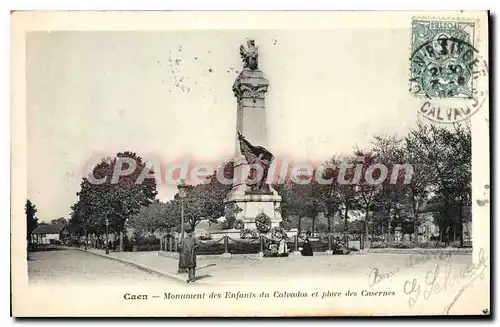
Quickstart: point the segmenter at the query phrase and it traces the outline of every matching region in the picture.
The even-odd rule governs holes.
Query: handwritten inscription
[[[409,258],[407,265],[409,267],[413,267],[422,264],[432,260],[445,260],[451,257],[453,255],[458,253],[454,251],[440,251],[437,253],[429,254],[425,254],[411,255]]]
[[[374,285],[379,284],[382,280],[386,280],[391,278],[396,275],[399,274],[399,268],[397,268],[393,271],[389,272],[380,272],[378,268],[375,268],[370,271],[368,278],[368,283],[370,287],[373,287]]]
[[[467,282],[459,291],[449,304],[445,308],[445,313],[449,312],[451,308],[466,289],[478,278],[484,278],[484,271],[487,267],[487,259],[482,248],[479,253],[479,257],[477,263],[471,263],[461,267],[458,271],[449,263],[443,266],[438,262],[433,269],[428,271],[422,281],[417,278],[413,278],[412,280],[408,280],[404,283],[403,290],[405,294],[409,295],[408,303],[411,308],[418,302],[420,298],[427,300],[435,295],[439,294],[448,289],[452,288],[463,280],[467,280]]]
[[[484,249],[480,249],[478,258],[478,262],[475,264],[472,263],[465,266],[460,272],[461,277],[468,280],[468,281],[459,291],[448,305],[444,308],[444,313],[448,314],[450,310],[466,289],[469,288],[476,279],[484,279],[484,272],[488,266],[486,262],[488,258],[484,253]]]

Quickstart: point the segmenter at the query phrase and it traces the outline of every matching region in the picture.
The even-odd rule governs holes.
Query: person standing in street
[[[305,256],[313,256],[313,252],[311,243],[309,237],[311,236],[311,232],[309,231],[306,232],[306,237],[305,237],[302,249],[302,255]]]
[[[185,230],[185,234],[186,233],[181,245],[179,265],[179,268],[183,268],[187,269],[188,273],[188,279],[185,281],[188,283],[195,281],[196,259],[196,251],[199,245],[199,241],[197,239],[194,235],[193,228],[189,225]]]

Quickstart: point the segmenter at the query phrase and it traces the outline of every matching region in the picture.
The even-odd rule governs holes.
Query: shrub
[[[271,228],[271,220],[265,213],[261,213],[256,217],[255,221],[257,229],[260,233],[264,234],[269,232]]]
[[[408,243],[393,243],[391,247],[399,249],[402,249],[413,248],[413,245]]]
[[[156,251],[160,249],[160,240],[157,238],[153,236],[148,236],[150,237],[138,237],[136,240],[136,244],[133,244],[137,246],[137,251]]]
[[[377,242],[381,243],[385,242],[385,238],[383,236],[373,235],[375,236],[370,236],[370,241],[373,242]]]
[[[123,238],[123,243],[124,251],[130,252],[134,251],[134,247],[137,251],[156,251],[160,250],[160,239],[155,237],[151,235],[146,237],[138,233],[134,233],[134,234],[130,240],[125,234]],[[118,248],[119,246],[119,240],[116,240],[111,246]]]
[[[370,248],[374,249],[381,248],[387,248],[387,243],[383,242],[373,242],[370,244]]]
[[[288,221],[287,221],[284,220],[279,223],[280,227],[284,229],[285,230],[290,230],[291,228],[291,223]]]
[[[256,254],[260,252],[260,242],[256,240],[249,240],[247,241],[229,242],[228,247],[229,254]],[[223,242],[201,242],[197,252],[198,255],[219,255],[224,253],[225,251]],[[347,248],[338,244],[332,245],[333,254],[340,255],[353,251],[358,251],[355,249]],[[312,247],[314,252],[323,252],[328,249],[328,245],[323,242],[312,241]],[[264,249],[264,257],[269,257],[270,255],[269,247],[271,243],[277,244],[277,242],[266,242]],[[287,242],[288,249],[294,251],[294,246],[293,242]],[[254,231],[255,234],[258,234]]]
[[[271,239],[280,239],[284,236],[286,236],[286,234],[285,230],[281,227],[275,227],[270,230],[270,235]]]
[[[245,224],[244,224],[243,220],[239,219],[234,222],[234,228],[236,229],[240,229],[240,230],[244,229]]]
[[[416,247],[423,248],[446,248],[446,243],[442,242],[430,241],[432,242],[418,243],[417,243]]]
[[[234,254],[255,254],[260,252],[260,242],[256,241],[251,242],[230,242],[228,245],[228,249],[229,253]],[[219,255],[224,253],[225,251],[223,242],[216,242],[204,243],[202,241],[197,251],[197,255]]]
[[[198,240],[211,240],[212,238],[212,234],[209,232],[204,231],[204,232],[201,233],[198,238],[200,239]]]
[[[256,231],[254,230],[248,229],[244,229],[240,231],[240,238],[243,239],[257,239],[258,237],[258,235]]]

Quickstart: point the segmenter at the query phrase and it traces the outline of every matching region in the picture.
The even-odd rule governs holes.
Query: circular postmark
[[[411,55],[411,67],[410,92],[420,99],[418,113],[431,121],[442,123],[456,123],[469,118],[479,110],[486,100],[488,94],[487,63],[479,54],[478,50],[466,41],[450,36],[445,33],[440,33],[417,47]]]

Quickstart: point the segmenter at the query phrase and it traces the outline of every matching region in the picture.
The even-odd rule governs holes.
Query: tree
[[[325,216],[327,220],[327,230],[328,234],[333,232],[332,226],[332,222],[337,214],[340,214],[340,207],[341,203],[340,199],[331,195],[327,193],[326,192],[325,199]],[[328,193],[328,189],[327,187],[327,191]]]
[[[129,221],[129,225],[134,228],[139,232],[144,233],[149,233],[153,234],[155,231],[160,230],[167,231],[174,227],[178,224],[178,220],[167,213],[171,210],[169,203],[163,203],[158,200],[147,206],[141,206],[139,213],[131,217]]]
[[[77,214],[72,210],[71,217],[68,222],[68,229],[71,234],[77,235],[81,236],[81,235],[83,231],[83,224],[82,220],[81,215]],[[73,206],[72,209],[73,210]]]
[[[327,201],[338,203],[339,210],[342,210],[344,221],[344,239],[347,245],[349,226],[348,224],[349,220],[349,210],[356,210],[358,206],[358,200],[356,196],[356,181],[353,180],[355,171],[354,167],[356,160],[353,158],[346,157],[342,158],[338,157],[333,157],[330,161],[326,163],[326,169],[323,174],[325,179],[332,179],[333,181],[329,186],[327,193]]]
[[[373,146],[372,151],[377,157],[377,161],[387,167],[388,172],[388,176],[382,185],[374,204],[379,215],[379,221],[382,225],[382,229],[386,230],[390,242],[396,227],[402,225],[402,217],[408,217],[409,206],[408,197],[409,187],[407,177],[413,182],[413,177],[411,167],[405,166],[398,167],[399,165],[412,164],[405,155],[402,139],[395,136],[379,135],[374,137],[372,144]]]
[[[35,205],[28,199],[25,206],[25,211],[27,219],[27,239],[30,244],[31,242],[31,235],[34,230],[38,225],[38,219],[36,216],[37,210]]]
[[[219,179],[218,174],[223,174],[224,178],[231,179],[233,172],[233,162],[226,162],[210,175],[205,178],[202,183],[195,185],[187,185],[186,194],[185,198],[181,199],[178,193],[174,195],[174,198],[168,202],[169,207],[168,218],[169,220],[180,222],[182,200],[184,203],[184,221],[190,224],[194,230],[199,222],[207,219],[213,222],[225,215],[225,206],[223,201],[227,194],[231,189],[232,185],[222,183]],[[226,224],[225,227],[232,228],[233,219],[230,224]]]
[[[85,215],[89,218],[85,221],[87,229],[92,230],[92,232],[101,233],[105,232],[105,220],[108,219],[110,229],[115,231],[122,232],[124,228],[127,219],[138,213],[142,206],[147,206],[153,202],[157,194],[155,180],[151,178],[146,178],[140,182],[140,176],[143,171],[148,170],[142,160],[142,158],[131,152],[125,152],[123,153],[118,153],[115,158],[103,158],[101,162],[96,165],[93,171],[93,175],[96,180],[101,180],[104,182],[96,183],[85,176],[81,184],[81,191],[77,193],[82,203],[82,207],[85,211]],[[120,176],[116,178],[117,175],[115,171],[126,170],[130,168],[130,159],[137,164],[132,173]],[[148,169],[150,174],[154,171]]]
[[[382,183],[373,183],[380,178],[382,174],[380,170],[369,171],[369,168],[378,163],[378,158],[376,154],[369,151],[356,150],[355,154],[357,158],[361,158],[362,160],[361,164],[358,162],[361,166],[361,175],[359,181],[355,187],[355,191],[357,202],[362,210],[364,211],[364,230],[365,244],[368,244],[369,224],[369,216],[371,211],[373,211],[377,194],[379,193],[382,187]],[[367,177],[367,172],[371,176]]]
[[[93,169],[90,175],[83,178],[80,186],[80,190],[77,194],[79,200],[72,208],[72,217],[78,221],[88,240],[88,233],[95,233],[98,238],[106,231],[106,219],[109,223],[109,230],[122,233],[125,228],[125,224],[128,219],[139,212],[141,206],[147,206],[153,202],[157,194],[155,178],[151,178],[154,173],[153,168],[147,168],[141,157],[131,152],[118,153],[115,158],[103,158]]]
[[[407,138],[407,146],[409,151],[415,154],[428,171],[429,178],[433,183],[426,188],[432,197],[428,200],[437,204],[437,221],[440,232],[440,239],[448,242],[455,239],[456,234],[460,234],[460,242],[463,247],[463,235],[462,231],[464,219],[464,208],[471,206],[471,133],[470,126],[465,124],[454,124],[451,128],[438,126],[433,124],[427,125],[419,124],[416,129],[412,130]]]
[[[324,212],[326,208],[326,197],[328,190],[328,188],[318,183],[315,179],[311,179],[311,176],[301,175],[303,176],[297,176],[298,180],[304,181],[304,184],[290,180],[283,184],[278,184],[273,187],[279,192],[282,197],[281,208],[281,212],[284,219],[290,219],[293,223],[293,219],[297,219],[297,223],[298,233],[300,234],[302,226],[302,219],[307,218],[311,219],[312,225],[312,232],[314,235],[316,220],[320,212]],[[307,179],[309,182],[305,183]]]
[[[213,174],[207,177],[202,183],[195,186],[190,190],[190,198],[192,203],[196,202],[196,206],[198,209],[200,217],[214,221],[225,215],[225,209],[224,200],[228,193],[232,189],[232,184],[225,184],[220,181],[218,177],[218,172],[223,174],[226,179],[232,178],[234,167],[234,163],[230,161],[222,164]],[[233,228],[232,224],[230,224],[227,228]]]
[[[51,224],[55,225],[59,224],[60,225],[66,226],[68,225],[68,221],[64,217],[60,217],[56,219],[52,219],[51,222]]]

